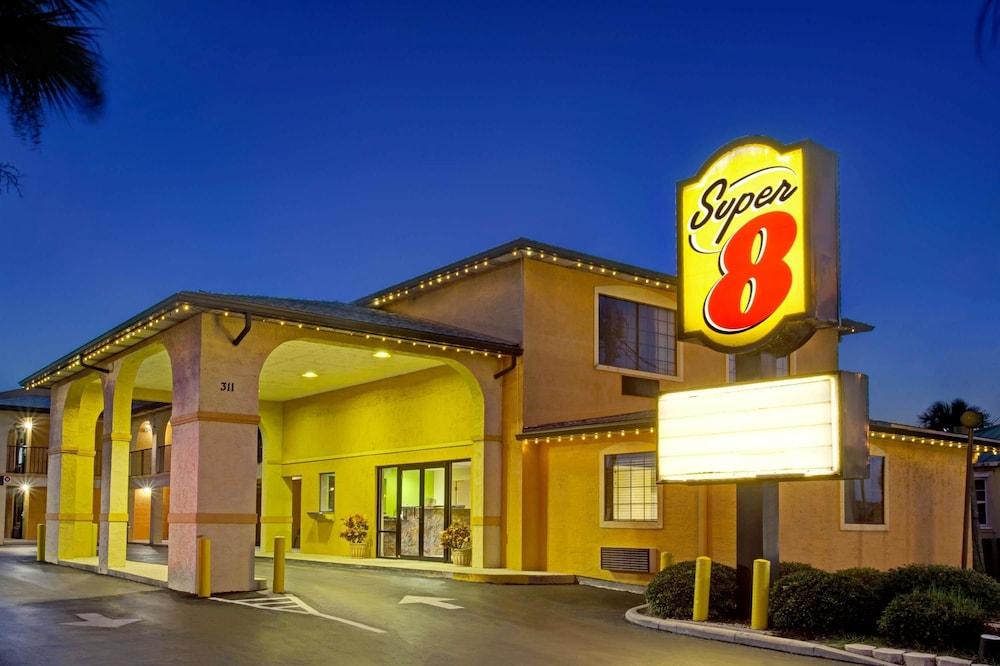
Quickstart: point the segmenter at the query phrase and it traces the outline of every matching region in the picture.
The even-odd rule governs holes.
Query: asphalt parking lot
[[[819,664],[819,660],[665,634],[630,625],[623,620],[624,610],[641,602],[639,595],[585,586],[507,586],[478,584],[376,571],[359,571],[288,561],[286,597],[255,594],[225,595],[225,601],[206,600],[119,579],[36,562],[32,546],[0,546],[0,620],[4,628],[0,664],[162,664],[191,663],[268,664],[646,664],[767,665]],[[258,576],[270,576],[270,562],[258,560]]]

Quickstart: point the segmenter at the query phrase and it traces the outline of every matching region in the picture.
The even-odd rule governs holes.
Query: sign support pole
[[[771,565],[771,580],[776,580],[780,573],[779,548],[779,494],[777,481],[754,481],[738,483],[736,489],[736,524],[737,576],[738,596],[737,603],[739,615],[749,617],[751,605],[754,559],[768,559]],[[776,377],[774,356],[765,353],[737,354],[735,358],[736,381],[748,381]]]

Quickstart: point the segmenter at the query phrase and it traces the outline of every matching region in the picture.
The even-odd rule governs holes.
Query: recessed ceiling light
[[[317,378],[318,374],[315,372],[310,370],[305,372],[301,375],[302,377],[310,379]]]
[[[384,350],[380,350],[373,353],[373,357],[380,359],[387,359],[391,357],[390,353]]]

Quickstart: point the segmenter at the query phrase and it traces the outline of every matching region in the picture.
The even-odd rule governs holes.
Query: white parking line
[[[297,597],[290,594],[278,596],[260,597],[245,599],[225,599],[211,596],[212,600],[227,603],[274,611],[310,615],[330,620],[375,633],[385,633],[385,630],[370,626],[359,622],[322,613],[317,611]]]

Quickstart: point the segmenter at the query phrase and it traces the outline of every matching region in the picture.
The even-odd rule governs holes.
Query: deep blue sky
[[[584,8],[581,4],[478,7],[314,2],[124,2],[111,0],[104,23],[108,105],[98,123],[52,117],[38,150],[20,143],[0,125],[0,161],[15,162],[26,174],[23,198],[0,196],[3,260],[0,264],[0,386],[6,386],[175,290],[196,289],[346,300],[521,235],[653,268],[674,272],[674,187],[719,146],[741,135],[762,133],[788,142],[810,137],[840,153],[844,315],[874,323],[876,332],[844,340],[841,366],[871,374],[872,417],[911,422],[930,401],[961,396],[1000,414],[1000,252],[1000,64],[982,66],[973,54],[973,29],[979,0],[910,3],[901,11],[871,3],[694,3]]]

